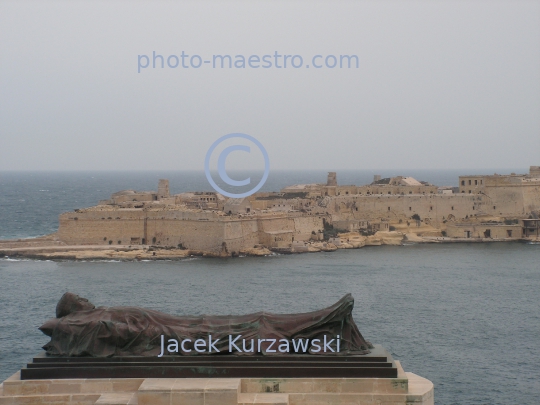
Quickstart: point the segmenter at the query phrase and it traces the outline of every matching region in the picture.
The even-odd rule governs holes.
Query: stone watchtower
[[[328,172],[327,182],[326,186],[337,186],[337,177],[336,172]]]
[[[158,193],[158,198],[166,198],[170,197],[169,184],[169,180],[165,179],[160,179],[159,182],[157,195]]]

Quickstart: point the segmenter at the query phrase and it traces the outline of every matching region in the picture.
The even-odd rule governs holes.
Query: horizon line
[[[346,172],[357,171],[363,172],[370,171],[429,171],[433,170],[444,171],[477,171],[479,170],[484,171],[488,170],[509,171],[524,170],[528,173],[530,166],[518,168],[514,167],[499,167],[467,168],[463,167],[459,168],[377,168],[348,169],[346,168],[336,169],[272,169],[271,172],[296,172],[300,171],[309,172],[338,172],[342,171]],[[204,169],[196,170],[198,169],[77,169],[73,170],[59,169],[0,169],[0,175],[3,173],[90,173],[140,173],[179,172],[185,172],[200,173],[204,174]],[[242,169],[230,169],[229,172],[245,172],[249,171],[258,172],[263,172],[262,170]]]

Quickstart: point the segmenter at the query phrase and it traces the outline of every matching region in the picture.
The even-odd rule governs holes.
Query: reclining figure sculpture
[[[245,315],[207,316],[173,316],[158,311],[136,307],[96,307],[86,299],[69,292],[63,295],[56,307],[56,317],[45,322],[39,329],[52,340],[43,347],[49,355],[106,357],[121,356],[161,356],[168,342],[182,342],[181,349],[171,354],[169,349],[166,355],[201,355],[194,342],[203,340],[209,342],[215,350],[203,354],[224,355],[285,355],[290,354],[355,355],[368,354],[373,346],[363,338],[352,317],[354,299],[349,293],[332,306],[318,311],[298,314],[274,314],[263,312]],[[295,349],[285,352],[276,350],[276,342],[295,344]],[[251,341],[251,351],[237,342],[231,346],[231,340],[241,335],[244,341]],[[319,351],[315,346],[297,346],[297,341],[320,341]],[[322,351],[323,342],[327,344]]]

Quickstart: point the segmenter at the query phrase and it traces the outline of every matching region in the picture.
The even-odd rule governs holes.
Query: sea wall
[[[69,245],[131,245],[144,244],[176,247],[180,245],[186,248],[219,252],[224,238],[224,226],[212,212],[193,212],[177,210],[146,211],[139,209],[117,209],[115,210],[100,210],[64,213],[60,216],[58,238]]]
[[[225,247],[228,253],[230,254],[252,248],[256,245],[260,243],[258,235],[258,227],[257,220],[251,219],[231,219],[224,222],[224,237]]]
[[[219,216],[212,212],[197,212],[177,210],[162,210],[148,211],[140,209],[104,209],[65,213],[60,216],[60,225],[58,235],[59,240],[69,245],[150,245],[170,247],[180,247],[219,254],[234,254],[261,244],[267,246],[286,247],[294,240],[309,240],[313,232],[323,229],[322,217],[291,217],[286,215],[270,216],[266,218],[226,216]]]

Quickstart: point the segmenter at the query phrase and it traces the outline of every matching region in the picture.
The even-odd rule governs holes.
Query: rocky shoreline
[[[81,260],[90,261],[110,260],[131,261],[166,260],[177,260],[192,257],[232,257],[228,254],[166,247],[137,245],[131,246],[89,246],[85,245],[73,246],[66,246],[55,240],[54,234],[39,238],[0,241],[0,258],[19,258],[39,260],[77,261]],[[368,246],[395,245],[393,246],[429,243],[475,243],[498,242],[516,242],[516,239],[468,238],[453,238],[434,236],[419,236],[415,233],[405,233],[394,231],[378,232],[370,236],[363,236],[356,232],[342,233],[326,241],[295,242],[291,247],[269,249],[261,245],[257,245],[232,256],[252,256],[256,257],[280,254],[312,253],[319,252],[332,252],[341,249],[356,249]],[[540,241],[531,238],[519,240],[522,242],[540,243]]]

